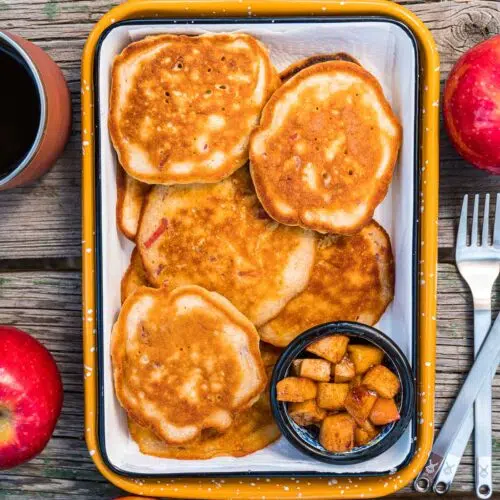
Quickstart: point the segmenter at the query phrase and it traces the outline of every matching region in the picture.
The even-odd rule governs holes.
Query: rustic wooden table
[[[30,332],[43,342],[53,353],[63,374],[65,393],[64,408],[53,438],[43,453],[28,464],[0,474],[0,498],[14,499],[78,497],[88,499],[113,498],[121,493],[99,474],[88,455],[83,436],[83,414],[81,310],[80,159],[80,59],[83,45],[94,23],[117,2],[108,0],[0,0],[0,29],[8,29],[40,45],[63,69],[73,96],[73,133],[64,153],[52,171],[35,185],[0,193],[0,323],[15,325]],[[471,298],[454,265],[453,252],[454,237],[462,196],[466,193],[500,193],[500,177],[493,177],[474,169],[458,158],[443,130],[441,137],[441,156],[438,319],[436,429],[445,416],[472,359],[472,329]],[[426,2],[410,0],[404,3],[426,23],[435,37],[441,56],[441,74],[443,82],[452,65],[465,50],[483,39],[500,32],[500,2],[486,0]],[[500,491],[500,379],[494,381],[493,436],[495,490]],[[473,488],[473,456],[470,445],[458,472],[454,486],[455,496],[462,498]],[[494,297],[495,311],[500,307],[500,289],[497,285]],[[412,496],[409,487],[400,495]]]

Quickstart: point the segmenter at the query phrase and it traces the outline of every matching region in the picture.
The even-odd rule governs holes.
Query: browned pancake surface
[[[222,33],[196,36],[164,35],[149,37],[129,45],[116,59],[113,67],[109,125],[111,137],[121,164],[130,175],[146,183],[170,184],[200,182],[218,182],[248,161],[248,137],[257,124],[262,109],[269,96],[279,84],[277,74],[264,47],[254,38],[245,34],[226,34]]]
[[[222,433],[211,430],[205,430],[199,437],[188,443],[181,445],[175,445],[167,444],[146,428],[142,427],[130,418],[128,422],[130,432],[132,437],[137,443],[141,452],[145,454],[166,458],[184,459],[186,460],[207,459],[219,456],[230,456],[237,457],[244,456],[257,451],[267,446],[276,440],[281,435],[274,421],[270,405],[269,394],[267,387],[256,403],[250,408],[237,415],[229,429]],[[261,344],[261,353],[269,378],[280,351],[266,344]]]
[[[376,79],[357,64],[343,61],[329,61],[306,67],[289,79],[273,95],[264,109],[259,127],[252,136],[250,149],[251,171],[257,194],[267,212],[278,222],[310,228],[322,232],[353,234],[370,221],[375,208],[383,199],[390,183],[401,140],[401,129]]]
[[[138,227],[142,206],[145,195],[149,190],[150,186],[139,181],[130,176],[120,167],[118,167],[117,178],[117,194],[116,217],[118,227],[125,236],[132,241],[134,241]]]
[[[131,257],[131,261],[121,281],[121,300],[122,304],[130,294],[132,294],[135,290],[141,286],[149,286],[146,274],[144,270],[140,256],[138,253],[137,248],[134,248]]]
[[[112,333],[112,356],[115,391],[121,404],[135,421],[151,430],[168,443],[183,443],[198,437],[203,429],[225,430],[231,426],[235,414],[252,406],[265,387],[266,375],[259,348],[259,338],[254,326],[224,297],[195,286],[185,286],[170,292],[164,289],[139,288],[126,299]]]
[[[378,321],[393,298],[394,292],[394,264],[389,236],[380,225],[373,221],[354,236],[340,236],[326,235],[319,240],[313,272],[307,288],[295,298],[291,300],[278,316],[259,329],[262,340],[278,346],[285,346],[301,333],[314,326],[333,321],[355,321],[371,325]]]
[[[291,298],[304,289],[308,281],[314,257],[315,240],[313,235],[300,229],[282,226],[269,218],[258,201],[247,169],[241,169],[228,179],[216,184],[165,187],[157,186],[150,192],[145,205],[137,238],[137,244],[148,279],[154,285],[172,289],[183,284],[195,284],[217,292],[226,297],[255,324],[260,325],[275,316]]]
[[[305,69],[316,64],[331,61],[344,61],[354,63],[359,65],[359,62],[353,57],[346,53],[340,52],[339,53],[327,54],[320,54],[311,56],[295,62],[280,73],[280,78],[283,83],[304,69]]]

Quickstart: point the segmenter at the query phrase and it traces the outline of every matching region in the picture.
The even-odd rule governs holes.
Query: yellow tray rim
[[[432,35],[423,23],[409,10],[387,0],[224,0],[191,0],[187,2],[172,0],[132,0],[114,8],[102,17],[88,37],[82,56],[82,233],[83,274],[82,278],[84,383],[85,399],[85,435],[89,452],[97,468],[111,483],[133,494],[161,497],[222,499],[233,498],[261,499],[266,498],[374,498],[394,493],[409,484],[423,467],[429,455],[433,440],[435,372],[437,265],[438,195],[439,169],[439,56]],[[153,17],[248,17],[249,15],[264,17],[323,16],[385,16],[401,21],[410,28],[419,43],[421,90],[421,178],[419,320],[419,360],[418,379],[419,415],[416,452],[409,464],[393,475],[379,477],[335,478],[308,477],[296,479],[276,477],[177,479],[134,479],[116,474],[105,465],[99,449],[97,431],[98,395],[96,381],[97,368],[95,305],[95,251],[94,128],[93,62],[97,43],[102,32],[114,23],[130,18]]]

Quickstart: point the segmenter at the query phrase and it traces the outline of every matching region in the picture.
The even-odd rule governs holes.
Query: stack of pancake
[[[121,285],[122,307],[112,335],[112,358],[116,395],[129,416],[129,431],[143,453],[178,459],[205,459],[220,455],[241,456],[262,449],[280,436],[272,418],[265,382],[281,350],[300,333],[317,324],[340,320],[357,321],[372,325],[378,321],[394,296],[394,264],[390,240],[384,229],[371,218],[376,207],[386,196],[401,143],[401,128],[376,79],[347,54],[315,56],[292,65],[279,76],[263,44],[247,34],[220,34],[195,36],[159,35],[131,44],[114,60],[108,128],[122,168],[118,181],[117,225],[126,237],[137,243]]]

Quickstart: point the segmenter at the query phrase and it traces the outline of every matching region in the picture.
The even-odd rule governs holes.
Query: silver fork
[[[492,287],[500,272],[500,194],[497,194],[494,225],[493,244],[489,245],[489,213],[490,195],[486,194],[485,201],[481,242],[478,241],[479,212],[479,195],[475,194],[470,246],[467,243],[468,194],[464,197],[457,237],[456,252],[456,262],[459,271],[471,290],[474,307],[474,353],[477,354],[491,325],[491,303]],[[462,428],[445,459],[434,486],[434,491],[439,494],[445,493],[451,484],[471,433],[474,426],[475,472],[475,483],[476,497],[484,499],[490,498],[492,494],[492,456],[491,400],[492,396],[491,383],[487,382],[481,389],[475,401],[474,412]]]

